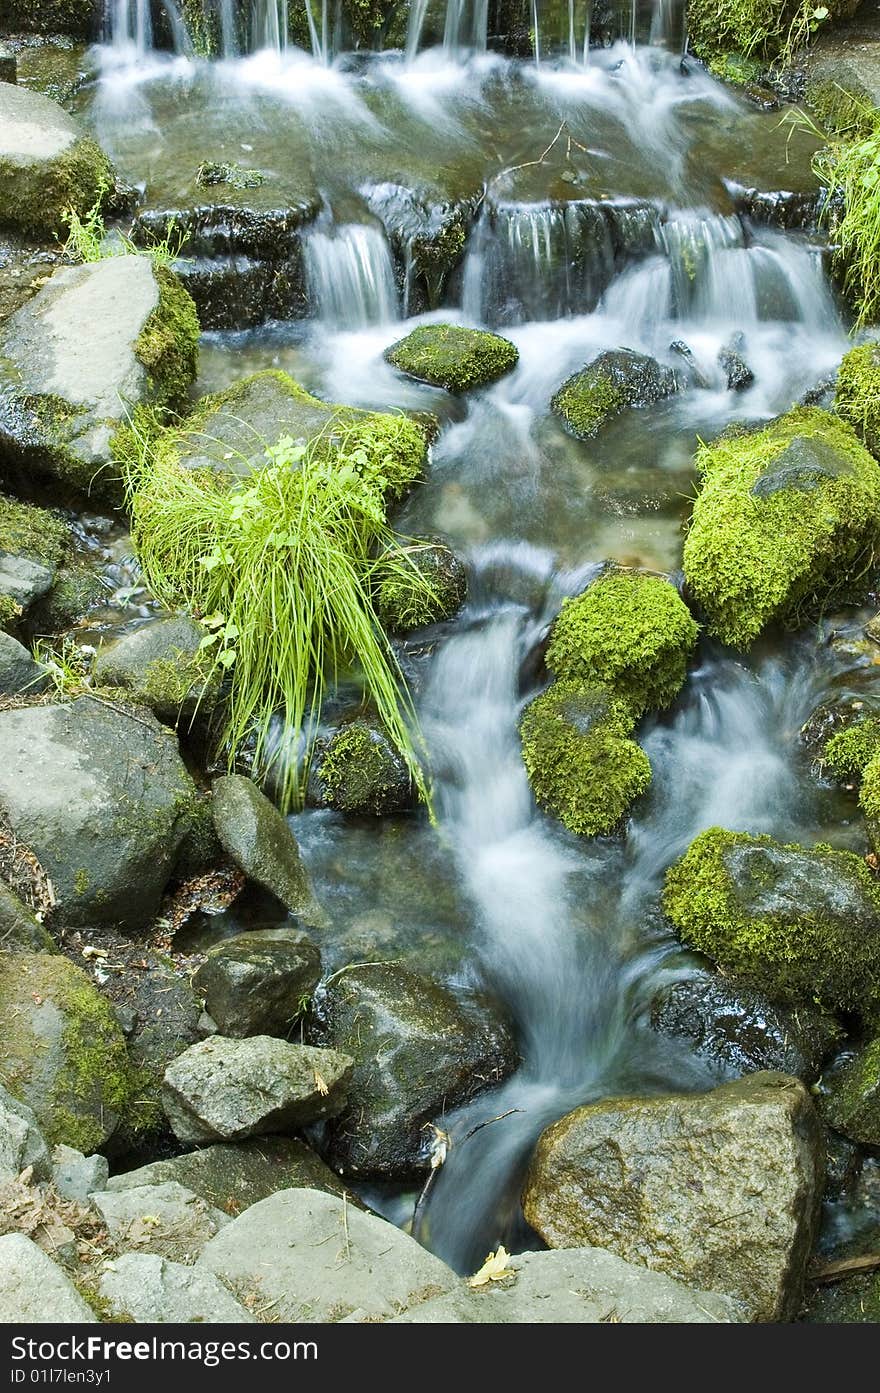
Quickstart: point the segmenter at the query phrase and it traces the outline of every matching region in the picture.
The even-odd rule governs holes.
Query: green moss
[[[6,629],[16,624],[22,613],[21,607],[8,593],[0,593],[0,627]]]
[[[422,325],[387,349],[384,356],[389,363],[408,375],[455,393],[459,393],[494,382],[514,368],[518,360],[518,349],[507,340],[488,332],[444,324]]]
[[[74,883],[74,893],[79,896],[87,893],[90,883],[90,877],[87,868],[80,868],[75,872]]]
[[[66,524],[54,514],[42,508],[14,500],[0,495],[0,550],[11,554],[27,556],[47,566],[58,566],[71,545],[71,533]]]
[[[580,439],[592,439],[608,419],[628,407],[643,407],[655,404],[676,391],[679,385],[675,372],[649,356],[626,349],[604,352],[566,380],[551,399],[551,410],[563,419],[569,431]]]
[[[578,437],[586,439],[595,436],[606,420],[623,409],[627,403],[621,387],[605,376],[597,376],[594,381],[584,384],[579,374],[567,381],[554,397],[551,403],[552,409],[564,418]]]
[[[222,163],[206,161],[200,165],[196,175],[196,184],[205,187],[224,184],[238,190],[260,187],[266,182],[266,176],[259,170],[244,167],[236,163]]]
[[[850,92],[836,81],[829,78],[809,80],[806,89],[806,102],[819,124],[832,133],[850,138],[870,135],[873,128],[870,110],[866,103],[864,94]]]
[[[328,806],[347,814],[380,816],[412,801],[411,780],[405,763],[384,732],[362,722],[355,721],[345,726],[333,736],[320,756],[318,768],[318,778],[323,798]]]
[[[175,863],[174,878],[182,882],[203,874],[215,867],[223,858],[224,853],[217,834],[213,816],[213,801],[210,794],[198,796],[188,809],[188,829],[182,843]]]
[[[205,655],[188,653],[178,650],[176,656],[154,660],[147,666],[137,692],[155,711],[177,711],[188,701],[197,700],[204,694],[212,665]]]
[[[83,217],[112,189],[114,179],[113,170],[106,155],[92,139],[84,137],[76,141],[53,161],[40,161],[24,167],[11,160],[0,158],[0,184],[4,191],[0,217],[0,223],[13,227],[31,237],[64,236],[64,212],[71,207]]]
[[[810,851],[796,845],[780,845],[769,838],[715,828],[701,833],[666,875],[662,906],[685,943],[712,958],[723,971],[786,1006],[817,1002],[828,1010],[870,1008],[880,989],[880,889],[864,861],[852,853],[819,846]],[[739,891],[734,880],[733,867],[741,877]]]
[[[687,14],[689,39],[694,52],[705,59],[732,51],[747,56],[757,56],[767,59],[780,57],[790,62],[794,51],[804,47],[819,27],[830,18],[853,13],[859,0],[826,0],[821,7],[812,0],[689,0]]]
[[[46,633],[56,633],[69,628],[77,623],[99,604],[107,603],[109,592],[106,582],[101,574],[86,564],[77,563],[63,568],[59,573],[51,590],[33,609],[33,619],[37,630]]]
[[[716,53],[709,62],[709,69],[715,77],[731,85],[744,87],[758,81],[762,75],[762,64],[737,52]]]
[[[880,344],[866,343],[853,349],[843,358],[838,375],[835,393],[835,410],[853,428],[869,450],[876,455],[880,454]]]
[[[159,302],[145,324],[135,345],[136,356],[147,370],[150,390],[154,406],[174,407],[183,405],[198,368],[199,323],[194,301],[175,274],[166,266],[154,265],[154,272],[159,288]]]
[[[864,767],[859,795],[859,804],[866,816],[876,829],[880,823],[880,751]],[[875,829],[873,839],[876,847],[878,838]]]
[[[847,423],[817,408],[801,408],[790,413],[759,432],[724,437],[697,453],[701,484],[684,550],[684,571],[693,596],[708,616],[708,629],[724,643],[747,649],[770,622],[796,622],[804,612],[859,598],[874,565],[880,538],[880,470]]]
[[[460,610],[466,599],[467,581],[464,567],[446,546],[426,542],[413,544],[407,550],[413,568],[412,579],[398,570],[383,576],[380,568],[376,597],[376,607],[382,624],[392,632],[404,634],[449,619]]]
[[[823,1101],[823,1112],[830,1126],[853,1141],[872,1146],[880,1146],[880,1038],[876,1038],[860,1049],[848,1063],[831,1074],[826,1081],[826,1091]]]
[[[613,696],[608,688],[575,680],[557,681],[526,707],[521,722],[523,760],[538,804],[558,818],[571,831],[585,836],[612,831],[619,825],[629,805],[650,786],[651,766],[643,750],[629,737],[635,721],[629,705]]]
[[[845,779],[860,774],[880,751],[880,717],[868,717],[838,731],[829,738],[824,747],[824,757],[832,772],[838,778]]]
[[[577,598],[566,600],[553,627],[546,657],[547,667],[557,677],[604,682],[629,704],[635,715],[669,706],[684,684],[688,657],[696,641],[698,627],[675,589],[666,580],[636,572],[610,572],[597,579]]]

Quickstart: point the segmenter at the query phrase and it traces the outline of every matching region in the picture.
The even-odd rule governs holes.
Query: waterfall
[[[251,24],[251,45],[254,50],[267,49],[282,53],[286,50],[288,43],[288,0],[253,0]]]
[[[349,224],[330,231],[316,230],[305,241],[306,270],[310,297],[318,316],[323,323],[337,330],[360,329],[397,319],[398,307],[393,263],[386,239],[378,227],[361,224]]]
[[[445,16],[442,37],[442,46],[445,54],[451,59],[456,60],[468,51],[485,52],[488,44],[488,0],[446,0]],[[440,36],[431,34],[426,37],[425,30],[430,0],[414,0],[409,15],[405,53],[407,62],[412,62],[420,50]]]
[[[314,57],[320,61],[325,67],[330,65],[333,49],[330,24],[328,0],[321,0],[320,21],[320,29],[316,23],[312,7],[312,0],[302,0],[305,6],[311,50]]]

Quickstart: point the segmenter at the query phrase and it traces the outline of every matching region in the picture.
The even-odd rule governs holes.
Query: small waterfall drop
[[[309,294],[321,321],[336,330],[361,329],[395,320],[398,314],[398,301],[393,262],[386,239],[379,227],[363,224],[347,224],[331,231],[315,230],[304,242]]]
[[[142,59],[154,49],[153,29],[150,0],[111,0],[105,15],[105,31],[113,49],[124,58]],[[191,54],[192,46],[187,29],[175,0],[161,0],[161,6],[166,16],[175,54]]]
[[[253,50],[269,49],[279,53],[286,51],[288,43],[288,0],[253,0],[251,23],[251,46]]]

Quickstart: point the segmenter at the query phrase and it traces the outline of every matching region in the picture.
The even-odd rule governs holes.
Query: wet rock
[[[557,682],[525,707],[520,726],[525,767],[537,803],[577,835],[594,835],[618,829],[628,808],[651,784],[651,767],[646,753],[630,738],[635,722],[630,705],[614,696],[608,687],[576,678]]]
[[[677,392],[681,387],[675,371],[652,358],[628,349],[621,349],[603,353],[564,382],[550,402],[551,410],[562,418],[570,432],[579,439],[589,439],[595,436],[607,420],[628,408],[649,406]]]
[[[683,340],[675,340],[670,345],[670,351],[680,357],[685,365],[690,385],[701,389],[708,389],[710,385],[709,380],[700,368],[690,347]]]
[[[46,670],[42,665],[36,662],[29,651],[15,639],[7,633],[0,631],[0,695],[15,695],[26,694],[35,696],[45,689],[47,683]]]
[[[237,774],[218,778],[213,784],[213,814],[217,834],[224,849],[249,878],[269,891],[294,915],[310,926],[321,927],[326,922],[324,913],[315,900],[296,840],[287,822],[251,780]]]
[[[880,1323],[880,1277],[875,1274],[855,1275],[838,1284],[817,1286],[811,1290],[800,1320],[806,1323],[828,1324],[865,1323],[875,1324]]]
[[[395,634],[408,634],[420,628],[449,620],[463,607],[467,594],[467,574],[463,565],[450,548],[438,542],[427,539],[408,543],[407,552],[414,574],[411,582],[397,574],[384,576],[379,570],[376,592],[376,606],[382,625]]]
[[[684,941],[713,959],[736,983],[755,989],[783,1006],[851,1010],[870,1009],[880,993],[880,890],[865,861],[851,852],[780,844],[765,836],[756,837],[715,828],[698,835],[686,854],[667,873],[663,907]]]
[[[322,1150],[331,1166],[347,1174],[392,1177],[416,1176],[429,1167],[427,1125],[503,1079],[514,1067],[518,1056],[508,1025],[485,998],[460,1003],[447,988],[398,965],[361,966],[344,970],[329,982],[321,1007],[326,1042],[355,1059],[345,1110],[328,1125]]]
[[[398,1228],[374,1216],[361,1213],[338,1198],[314,1190],[287,1190],[276,1194],[251,1207],[205,1246],[195,1270],[212,1272],[240,1292],[250,1289],[258,1293],[262,1304],[269,1303],[279,1321],[336,1322],[356,1311],[366,1316],[386,1318],[454,1287],[458,1280],[449,1268]]]
[[[63,1198],[85,1204],[92,1193],[105,1189],[110,1167],[105,1157],[99,1154],[86,1157],[80,1151],[62,1144],[54,1147],[51,1155],[52,1167],[52,1182],[56,1190]]]
[[[94,1323],[97,1317],[80,1295],[68,1277],[31,1239],[20,1233],[8,1233],[0,1237],[0,1324],[67,1324]]]
[[[818,760],[824,760],[826,745],[832,736],[862,722],[873,713],[873,708],[864,699],[843,696],[822,704],[815,709],[801,728],[799,734],[800,741],[812,757]]]
[[[0,379],[0,465],[8,476],[45,474],[86,494],[118,498],[121,492],[118,466],[114,462],[115,438],[138,404],[162,407],[182,404],[196,370],[199,328],[193,303],[174,275],[145,256],[125,255],[57,270],[32,299],[6,321],[0,333],[0,352],[7,365]],[[83,325],[89,325],[87,344]]]
[[[832,1201],[840,1199],[852,1192],[858,1181],[862,1167],[862,1153],[859,1147],[831,1129],[826,1128],[825,1139],[826,1173],[825,1198]]]
[[[593,1247],[522,1253],[511,1257],[507,1265],[512,1277],[475,1290],[462,1283],[453,1291],[425,1302],[395,1318],[394,1323],[508,1323],[512,1324],[565,1323],[693,1323],[738,1322],[744,1320],[744,1309],[732,1299],[715,1292],[695,1290],[667,1276],[626,1262],[612,1253]]]
[[[158,1185],[96,1192],[91,1199],[120,1247],[153,1254],[177,1262],[191,1263],[210,1240],[229,1224],[229,1217],[177,1182],[166,1182]]]
[[[34,1113],[31,1108],[17,1099],[4,1087],[0,1084],[0,1181],[15,1179],[28,1168],[32,1168],[34,1180],[39,1181],[49,1179],[52,1167],[49,1150],[41,1133]]]
[[[136,1098],[138,1080],[131,1067],[123,1035],[108,1003],[82,971],[61,954],[21,954],[0,956],[0,1016],[6,1023],[0,1045],[0,1083],[31,1109],[48,1143],[63,1143],[89,1155],[104,1146]]]
[[[411,808],[416,800],[410,771],[405,760],[381,726],[357,719],[339,728],[332,737],[318,741],[310,773],[309,790],[310,800],[317,806],[356,816],[384,816]]]
[[[406,313],[411,314],[439,307],[447,281],[464,256],[468,234],[478,196],[457,202],[443,200],[431,201],[415,190],[389,181],[363,190],[368,206],[382,224],[405,280]]]
[[[126,1253],[116,1259],[101,1277],[99,1287],[101,1297],[113,1314],[126,1317],[140,1323],[253,1323],[255,1319],[213,1274],[170,1261],[155,1254]]]
[[[880,469],[844,421],[817,408],[799,408],[757,432],[726,436],[698,451],[697,464],[702,480],[684,547],[683,566],[692,597],[706,614],[709,632],[725,643],[745,650],[769,623],[799,617],[816,605],[824,609],[865,590],[863,554],[876,543],[880,526]]]
[[[66,35],[84,40],[93,40],[97,38],[95,8],[91,0],[32,0],[0,0],[0,30],[17,34]]]
[[[29,907],[17,897],[1,878],[0,880],[0,952],[14,952],[21,948],[30,951],[55,951],[54,941]]]
[[[0,615],[5,623],[16,621],[38,600],[50,590],[55,578],[54,568],[46,566],[26,556],[0,554]]]
[[[816,1080],[826,1059],[844,1036],[838,1024],[802,1005],[794,1012],[781,1011],[758,993],[747,990],[737,991],[722,979],[702,975],[664,987],[651,1004],[651,1025],[656,1031],[691,1042],[696,1052],[722,1070],[725,1075],[771,1070],[792,1074],[808,1082]]]
[[[718,356],[718,363],[726,375],[728,391],[739,392],[747,389],[754,383],[754,374],[746,362],[742,352],[744,345],[741,335],[736,337],[720,349]]]
[[[58,104],[43,96],[7,81],[0,84],[0,178],[5,189],[0,222],[26,234],[45,237],[64,236],[63,212],[71,207],[84,216],[113,182],[113,170],[104,152]]]
[[[799,1307],[806,1264],[817,1230],[823,1159],[821,1129],[808,1093],[799,1082],[783,1074],[760,1073],[702,1095],[611,1099],[577,1109],[543,1132],[525,1185],[524,1206],[527,1219],[550,1247],[599,1246],[700,1288],[723,1292],[741,1302],[752,1319],[771,1321],[789,1319]]]
[[[36,855],[53,883],[57,901],[53,919],[57,926],[108,924],[132,931],[153,920],[187,828],[196,792],[172,737],[151,716],[130,715],[84,697],[65,703],[0,712],[0,805],[18,839]]]
[[[299,1139],[275,1136],[262,1136],[257,1139],[210,1145],[195,1151],[156,1162],[110,1178],[106,1187],[112,1191],[159,1184],[173,1180],[193,1191],[211,1204],[234,1216],[280,1190],[306,1188],[342,1194],[345,1187],[340,1179]],[[349,1194],[349,1203],[360,1203]]]
[[[18,80],[20,85],[48,97],[66,110],[71,110],[77,96],[89,82],[96,81],[99,75],[99,61],[94,50],[84,43],[76,43],[56,31],[43,38],[34,36],[29,42],[17,41]]]
[[[492,333],[445,324],[430,324],[419,327],[387,349],[384,355],[387,361],[406,375],[454,393],[460,393],[491,384],[512,370],[518,361],[518,350],[511,342]]]
[[[244,1138],[265,1133],[290,1132],[338,1112],[344,1103],[353,1059],[337,1051],[290,1044],[270,1036],[257,1036],[241,1041],[217,1035],[192,1046],[170,1064],[165,1073],[162,1102],[176,1137],[185,1143],[194,1144]]]
[[[806,104],[826,129],[848,135],[869,134],[871,129],[871,111],[880,104],[880,45],[874,32],[866,30],[851,37],[849,33],[832,32],[823,36],[817,48],[810,56],[805,94]],[[865,6],[866,19],[871,7]]]
[[[207,1008],[221,1035],[238,1038],[259,1035],[288,1036],[321,977],[321,962],[319,950],[306,935],[294,929],[255,930],[224,940],[209,950],[205,961],[193,978],[194,988],[204,995]]]
[[[804,230],[816,228],[822,207],[822,192],[816,180],[810,180],[811,186],[806,188],[761,188],[729,177],[722,180],[737,213],[751,221],[786,230]],[[788,171],[780,172],[783,179]]]
[[[876,1037],[863,1046],[843,1064],[832,1069],[823,1080],[821,1111],[831,1126],[851,1141],[872,1146],[880,1146],[880,1037]]]
[[[206,629],[185,616],[174,616],[147,623],[100,649],[94,667],[94,678],[100,685],[117,686],[131,692],[134,700],[152,708],[160,719],[169,723],[191,722],[198,712],[208,715],[216,703],[219,690],[219,677],[211,671],[211,663],[199,649]]]

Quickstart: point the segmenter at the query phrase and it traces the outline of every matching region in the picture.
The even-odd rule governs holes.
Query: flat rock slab
[[[106,924],[137,930],[154,917],[186,831],[196,791],[180,757],[175,738],[146,713],[134,716],[85,697],[69,703],[9,710],[0,714],[0,805],[19,840],[33,851],[50,877],[57,896],[57,926]]]
[[[100,1295],[115,1314],[128,1316],[138,1323],[253,1323],[255,1319],[213,1274],[167,1260],[155,1254],[127,1253],[116,1259],[100,1278]]]
[[[126,1190],[100,1191],[93,1195],[93,1202],[120,1246],[154,1254],[177,1261],[192,1261],[208,1241],[230,1222],[229,1217],[177,1182],[169,1181],[159,1185],[136,1186]]]
[[[358,1211],[340,1199],[312,1190],[287,1190],[254,1205],[207,1244],[198,1261],[197,1269],[212,1271],[239,1290],[250,1287],[272,1305],[273,1317],[280,1321],[338,1321],[356,1311],[378,1318],[391,1318],[411,1306],[453,1289],[459,1280],[447,1266],[396,1227],[381,1219]]]
[[[95,1322],[96,1316],[61,1269],[31,1240],[22,1234],[12,1233],[0,1237],[0,1324],[65,1324]]]
[[[292,1044],[270,1036],[256,1036],[242,1041],[214,1035],[186,1050],[166,1068],[161,1099],[175,1135],[183,1142],[196,1144],[249,1137],[263,1133],[290,1132],[334,1114],[343,1104],[352,1067],[351,1057],[332,1050]]]

